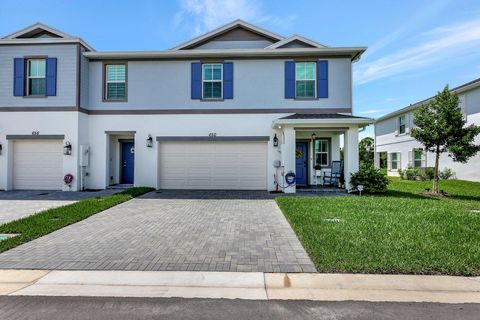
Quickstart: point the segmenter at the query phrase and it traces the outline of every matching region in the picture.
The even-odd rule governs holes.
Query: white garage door
[[[61,140],[16,140],[13,144],[13,189],[24,190],[58,190],[62,189],[63,155],[63,146]]]
[[[159,142],[159,183],[161,189],[219,189],[242,190],[266,190],[267,186],[267,142]]]

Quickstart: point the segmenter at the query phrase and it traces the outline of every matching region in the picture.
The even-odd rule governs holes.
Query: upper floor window
[[[46,59],[27,59],[27,89],[26,91],[28,96],[44,96],[46,92]]]
[[[222,89],[223,75],[223,64],[219,63],[213,63],[209,64],[202,64],[202,99],[222,99],[223,87]]]
[[[104,96],[105,100],[110,101],[125,101],[127,98],[127,91],[126,76],[127,66],[125,62],[120,64],[105,64],[105,89]]]
[[[315,165],[320,166],[329,166],[329,140],[325,139],[318,139],[316,140],[315,141]]]
[[[316,62],[295,62],[295,96],[298,98],[316,98]]]
[[[405,115],[398,117],[399,127],[399,134],[403,134],[406,133],[406,117]]]

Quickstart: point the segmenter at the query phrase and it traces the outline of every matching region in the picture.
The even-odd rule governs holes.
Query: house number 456
[[[209,137],[216,137],[217,135],[217,133],[215,132],[211,132],[210,134],[209,132]]]
[[[32,131],[32,135],[39,135],[39,131]]]

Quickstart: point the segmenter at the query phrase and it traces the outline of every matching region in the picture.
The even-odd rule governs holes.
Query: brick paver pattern
[[[313,264],[273,199],[180,199],[158,198],[152,193],[143,197],[132,200],[100,213],[80,222],[0,254],[0,268],[35,269],[92,270],[156,270],[289,272],[316,272]]]

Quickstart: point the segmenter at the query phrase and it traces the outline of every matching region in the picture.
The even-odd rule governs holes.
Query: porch
[[[286,193],[290,193],[306,191],[311,192],[315,190],[325,192],[327,190],[350,189],[350,176],[358,170],[359,163],[358,146],[358,134],[360,129],[367,125],[372,123],[372,119],[341,114],[293,114],[293,115],[278,119],[273,122],[272,126],[278,138],[278,156],[280,160],[280,166],[278,166],[275,180],[279,187]],[[288,177],[295,177],[294,181],[287,181]]]

